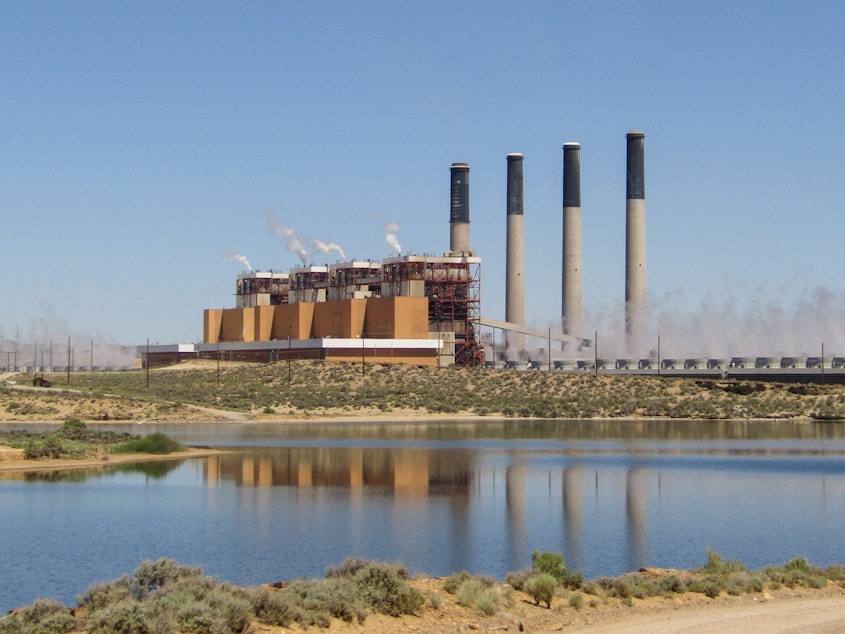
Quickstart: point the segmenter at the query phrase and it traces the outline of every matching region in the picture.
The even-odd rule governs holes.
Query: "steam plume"
[[[267,210],[267,229],[269,233],[277,235],[283,240],[287,249],[297,255],[303,264],[307,263],[309,253],[305,246],[307,240],[296,235],[295,229],[278,223],[272,210]]]
[[[322,252],[327,255],[334,251],[339,255],[341,259],[346,259],[346,256],[340,245],[332,242],[326,243],[319,239],[314,239],[312,253]]]
[[[223,255],[224,259],[231,261],[236,261],[242,263],[250,272],[254,271],[248,259],[243,255],[233,253],[231,250],[226,250]]]
[[[400,230],[400,226],[398,222],[392,221],[384,225],[386,243],[401,256],[401,246],[395,234]]]

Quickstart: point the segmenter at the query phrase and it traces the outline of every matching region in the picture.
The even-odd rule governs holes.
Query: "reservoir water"
[[[234,424],[132,426],[139,433],[161,430],[187,444],[225,449],[227,453],[211,458],[111,467],[104,470],[0,475],[0,609],[4,612],[42,595],[70,604],[93,583],[131,573],[143,559],[166,557],[203,567],[206,573],[240,585],[322,575],[327,567],[352,556],[403,562],[414,572],[438,576],[461,570],[503,578],[507,572],[528,567],[533,549],[563,551],[568,567],[589,577],[616,575],[645,566],[691,568],[705,563],[707,547],[757,568],[801,555],[817,566],[845,562],[845,425],[832,423],[690,421],[550,422],[508,421],[499,423],[246,425]]]

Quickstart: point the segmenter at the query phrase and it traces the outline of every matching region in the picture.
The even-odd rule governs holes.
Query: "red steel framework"
[[[402,289],[401,282],[424,281],[424,294],[428,299],[429,332],[455,332],[455,365],[470,367],[484,365],[484,354],[480,339],[480,303],[481,271],[480,260],[476,258],[426,258],[393,261],[383,265],[384,281],[389,284],[393,295],[412,293],[411,289]]]

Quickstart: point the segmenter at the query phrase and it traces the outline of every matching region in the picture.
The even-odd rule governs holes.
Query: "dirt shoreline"
[[[98,456],[79,459],[50,459],[28,460],[16,457],[6,459],[2,458],[2,453],[8,453],[8,448],[0,448],[6,450],[0,453],[0,473],[20,473],[61,471],[81,469],[104,468],[115,465],[131,463],[168,461],[207,457],[226,453],[222,451],[209,449],[191,448],[187,450],[170,454],[103,454]]]

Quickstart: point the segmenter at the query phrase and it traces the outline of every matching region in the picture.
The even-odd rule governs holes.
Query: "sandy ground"
[[[565,595],[554,601],[551,609],[536,606],[521,593],[515,593],[512,604],[501,609],[495,616],[483,617],[473,610],[459,606],[455,598],[442,590],[442,579],[415,580],[413,584],[427,595],[438,594],[442,602],[437,610],[427,603],[418,616],[389,617],[382,615],[370,615],[363,624],[348,624],[335,620],[327,630],[309,629],[334,634],[370,633],[375,634],[455,634],[473,632],[528,632],[536,634],[550,634],[556,632],[582,632],[600,634],[656,634],[680,632],[734,634],[751,632],[812,633],[845,632],[845,590],[831,584],[825,590],[783,589],[759,594],[734,597],[723,595],[715,599],[691,593],[666,598],[660,597],[634,601],[629,608],[616,599],[596,599],[596,607],[590,607],[591,596],[584,594],[584,606],[579,610],[569,606]],[[275,634],[306,631],[299,627],[277,628],[254,624],[249,632]]]

